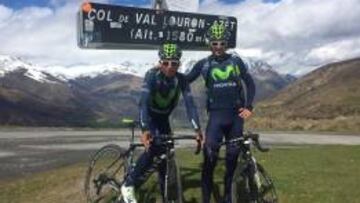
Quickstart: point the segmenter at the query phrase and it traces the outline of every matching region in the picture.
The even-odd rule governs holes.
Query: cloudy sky
[[[242,56],[252,57],[266,61],[275,68],[284,73],[302,73],[313,68],[332,62],[360,56],[360,0],[201,0],[199,12],[215,14],[236,16],[238,20],[238,31],[237,48]],[[0,54],[18,56],[35,63],[43,65],[60,65],[114,63],[119,63],[125,60],[139,60],[151,62],[157,60],[156,52],[152,51],[91,50],[84,50],[77,47],[76,36],[76,13],[80,6],[82,0],[0,0]],[[94,2],[103,2],[131,6],[150,7],[152,0],[94,0]],[[185,57],[204,57],[209,52],[185,52]]]

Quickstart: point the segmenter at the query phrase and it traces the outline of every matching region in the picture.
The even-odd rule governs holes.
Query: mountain
[[[70,80],[69,81],[74,93],[79,97],[86,98],[84,105],[91,109],[92,112],[96,114],[97,119],[96,122],[104,122],[119,123],[119,118],[126,117],[137,117],[138,113],[138,102],[140,95],[141,86],[142,82],[142,78],[127,74],[113,72],[108,74],[98,75],[93,77],[85,76]]]
[[[1,116],[0,122],[4,124],[49,125],[80,125],[88,123],[119,123],[118,119],[126,116],[137,117],[138,111],[137,105],[140,95],[141,84],[146,70],[154,65],[149,63],[136,63],[126,61],[120,64],[75,65],[67,67],[59,66],[51,66],[43,67],[26,62],[20,58],[5,56],[0,56],[0,99],[2,111],[7,112]],[[249,69],[254,78],[258,88],[257,99],[261,100],[271,95],[293,81],[279,74],[264,62],[247,59]],[[192,87],[194,91],[194,97],[200,108],[204,110],[205,98],[205,90],[200,78]],[[181,101],[178,109],[173,116],[175,121],[186,120],[184,108]],[[189,59],[183,62],[182,72],[189,70],[197,60]]]
[[[84,125],[95,124],[104,122],[119,123],[119,118],[127,116],[133,117],[137,116],[137,101],[139,94],[142,78],[138,77],[140,73],[134,69],[129,67],[135,64],[124,63],[119,65],[108,64],[88,66],[82,65],[73,66],[72,68],[55,66],[51,67],[42,67],[28,63],[19,58],[7,56],[0,56],[0,98],[1,110],[0,123],[4,124],[27,125],[63,126],[64,125]]]
[[[267,117],[274,120],[279,119],[287,120],[289,123],[291,120],[300,122],[302,120],[314,121],[318,125],[306,123],[308,129],[317,129],[330,130],[333,128],[349,129],[349,125],[360,126],[360,57],[355,59],[329,64],[319,68],[311,72],[279,92],[273,98],[260,102],[257,106],[257,114],[263,118]],[[321,127],[322,124],[318,121],[324,121],[328,122],[328,126]],[[353,130],[360,127],[355,128],[351,127]],[[286,125],[286,121],[283,125]]]
[[[260,101],[264,99],[272,96],[280,90],[294,82],[297,78],[289,74],[284,75],[279,73],[275,70],[270,65],[265,62],[260,60],[256,60],[249,58],[245,58],[244,61],[248,67],[250,74],[253,76],[257,90],[255,101]]]
[[[70,123],[78,125],[82,125],[86,123],[92,118],[92,114],[85,108],[81,105],[81,101],[71,90],[67,82],[60,79],[40,70],[37,66],[24,62],[18,58],[1,56],[0,61],[0,108],[1,114],[0,119],[0,123],[4,124],[29,125],[51,125],[60,126]]]

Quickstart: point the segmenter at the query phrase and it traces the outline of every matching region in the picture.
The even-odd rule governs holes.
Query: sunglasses
[[[225,46],[226,44],[226,42],[211,42],[211,46],[220,46],[218,45],[222,46]]]
[[[180,62],[178,61],[161,61],[161,64],[165,66],[169,66],[170,64],[171,67],[175,67],[179,66]]]

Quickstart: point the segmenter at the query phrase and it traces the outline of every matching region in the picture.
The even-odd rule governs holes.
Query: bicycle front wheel
[[[258,202],[263,203],[277,203],[278,201],[278,199],[275,187],[271,178],[264,168],[263,166],[258,163],[257,164],[257,169],[259,177],[260,183],[260,187],[258,193]]]
[[[124,179],[126,173],[127,167],[127,162],[124,156],[122,149],[117,145],[110,144],[105,146],[100,149],[91,157],[85,179],[85,192],[87,199],[88,203],[110,203],[114,202],[120,194],[121,183]]]
[[[183,194],[181,180],[180,173],[180,169],[176,166],[178,166],[176,162],[175,157],[173,157],[168,166],[169,166],[168,171],[169,169],[169,177],[167,185],[168,195],[167,199],[167,203],[182,203],[183,201]]]
[[[232,202],[235,203],[249,203],[250,201],[250,194],[249,181],[248,177],[245,172],[245,167],[242,162],[240,163],[238,163],[238,165],[235,171],[232,184]]]
[[[277,203],[278,199],[274,184],[271,178],[266,171],[263,166],[258,163],[256,165],[256,174],[249,173],[249,169],[244,168],[236,170],[232,186],[232,201],[235,203],[247,203],[254,202],[255,198],[257,203]]]

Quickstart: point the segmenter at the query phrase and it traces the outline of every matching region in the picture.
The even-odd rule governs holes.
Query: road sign
[[[172,11],[161,11],[150,9],[132,7],[118,6],[95,3],[84,3],[78,15],[78,45],[82,48],[115,49],[157,49],[160,44],[166,41],[170,41],[179,44],[183,49],[198,50],[209,50],[205,42],[205,33],[213,22],[223,23],[228,27],[231,34],[229,45],[232,48],[236,46],[236,38],[237,22],[236,17],[210,15]]]

